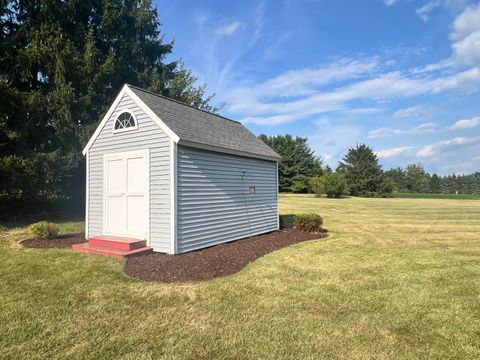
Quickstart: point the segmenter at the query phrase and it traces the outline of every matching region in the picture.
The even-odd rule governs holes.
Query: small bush
[[[30,230],[38,237],[46,239],[49,239],[54,237],[58,235],[59,231],[59,229],[57,225],[53,223],[50,223],[46,221],[40,221],[30,226]]]
[[[293,222],[294,227],[300,230],[311,232],[319,232],[323,231],[322,227],[323,223],[323,218],[319,215],[315,213],[308,213],[304,214],[296,215],[294,219],[294,224]]]
[[[317,197],[321,196],[322,194],[326,194],[330,198],[337,198],[342,196],[345,192],[347,186],[346,181],[343,174],[337,173],[328,173],[319,177],[315,177],[311,179],[310,184],[311,188]]]
[[[323,177],[321,176],[315,176],[317,177],[312,177],[310,180],[310,186],[311,190],[315,195],[316,197],[320,197],[324,192],[324,184]]]

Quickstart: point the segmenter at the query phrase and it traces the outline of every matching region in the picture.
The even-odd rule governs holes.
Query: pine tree
[[[430,193],[437,194],[441,192],[442,192],[442,183],[441,179],[438,175],[434,173],[431,177],[430,179],[429,190]]]
[[[0,113],[2,117],[0,124],[0,195],[27,201],[56,197],[73,197],[83,201],[84,175],[82,149],[115,96],[125,82],[186,101],[195,107],[217,110],[210,105],[211,97],[205,96],[205,86],[195,87],[193,75],[176,61],[165,61],[172,54],[173,44],[163,42],[157,11],[148,0],[117,1],[113,0],[62,1],[52,0],[9,0],[0,4]]]
[[[378,162],[377,156],[369,146],[362,144],[350,149],[339,164],[337,171],[345,174],[345,176],[350,194],[354,196],[370,196],[377,195],[384,192],[392,192],[393,185],[384,174]]]
[[[315,155],[313,150],[309,147],[307,138],[295,137],[295,138],[290,135],[286,135],[268,136],[263,134],[258,137],[283,157],[278,165],[279,171],[279,187],[281,192],[294,192],[305,193],[310,191],[310,177],[322,175],[322,162],[320,158]]]

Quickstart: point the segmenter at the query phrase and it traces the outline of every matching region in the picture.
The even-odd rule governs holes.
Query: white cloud
[[[415,127],[410,130],[410,133],[414,135],[419,135],[428,133],[435,132],[437,125],[434,123],[430,122],[428,123],[420,124],[420,125]]]
[[[416,105],[418,106],[414,106],[402,109],[399,110],[394,113],[394,117],[398,118],[413,117],[422,117],[429,116],[435,113],[436,109],[423,105]]]
[[[278,76],[268,80],[262,84],[249,89],[250,94],[254,93],[258,96],[289,97],[294,96],[307,95],[315,92],[314,88],[320,86],[334,83],[345,80],[355,79],[370,74],[378,68],[378,59],[373,58],[359,60],[357,59],[342,59],[332,63],[322,66],[297,70],[290,70]]]
[[[478,4],[467,8],[456,18],[453,24],[453,30],[450,37],[454,40],[452,46],[456,60],[461,64],[466,65],[480,65],[480,3]]]
[[[350,109],[344,110],[342,112],[343,114],[354,115],[365,115],[379,113],[385,111],[385,109],[383,108],[352,108],[354,109]]]
[[[453,25],[453,31],[451,35],[453,40],[459,40],[466,37],[472,33],[476,31],[480,30],[480,4],[476,4],[478,5],[471,6],[464,10],[460,15],[455,18]]]
[[[480,141],[480,137],[458,137],[447,140],[441,141],[436,143],[424,146],[417,152],[417,156],[422,158],[436,156],[446,151],[450,151],[454,149],[462,148],[464,146],[475,144]]]
[[[459,130],[466,129],[478,126],[480,126],[480,117],[472,117],[474,118],[460,120],[454,123],[450,128],[450,129],[455,130]]]
[[[423,6],[419,8],[416,9],[416,13],[420,18],[422,20],[425,22],[429,20],[429,15],[431,12],[442,4],[442,2],[438,0],[432,0],[427,3]]]
[[[245,23],[238,21],[233,21],[235,22],[228,23],[223,25],[216,28],[215,32],[220,35],[231,35],[235,33],[238,30],[245,27]]]
[[[409,147],[399,147],[383,150],[377,151],[376,153],[379,158],[388,158],[396,156],[405,154],[415,149],[415,147],[407,146]]]
[[[435,132],[437,125],[434,123],[431,122],[427,123],[421,124],[408,130],[394,129],[395,128],[384,127],[373,130],[368,133],[368,138],[371,139],[377,138],[381,138],[393,135],[423,135],[429,133]]]
[[[399,71],[382,74],[329,91],[323,91],[315,85],[327,80],[322,76],[309,82],[302,72],[294,72],[296,80],[288,79],[282,75],[259,85],[251,86],[245,86],[234,89],[224,95],[223,99],[227,104],[228,110],[232,113],[242,113],[246,115],[245,122],[266,123],[269,117],[280,115],[289,115],[291,121],[311,115],[351,109],[349,102],[356,100],[363,100],[378,101],[396,98],[406,98],[421,95],[438,93],[448,91],[478,91],[478,84],[480,80],[480,69],[474,68],[451,75],[438,77],[434,79],[427,77],[410,77]],[[343,76],[339,70],[337,78],[332,78],[331,82]],[[279,86],[288,82],[289,87]],[[286,81],[277,81],[281,79]]]
[[[476,156],[471,159],[475,161],[480,161],[480,156]]]
[[[399,1],[397,0],[384,0],[385,5],[389,7],[397,3]]]
[[[368,133],[368,137],[369,139],[380,138],[386,137],[394,134],[398,134],[401,133],[401,130],[387,127],[382,127],[371,131]]]
[[[222,74],[232,74],[231,69],[240,55],[224,65],[217,82],[224,84],[220,89],[213,87],[219,94],[219,100],[226,103],[226,109],[231,115],[238,114],[243,117],[242,122],[266,125],[279,125],[301,120],[314,115],[322,115],[335,112],[344,115],[360,115],[382,111],[380,103],[387,103],[394,100],[448,92],[478,92],[480,88],[480,67],[458,67],[456,56],[418,69],[408,69],[404,71],[385,71],[390,67],[384,62],[392,57],[384,55],[366,58],[362,55],[356,58],[342,59],[319,66],[288,70],[262,82],[252,84],[239,74],[236,79]],[[455,19],[455,24],[452,28],[452,39],[462,39],[475,26],[471,24],[472,13],[464,13],[474,8],[469,8]],[[423,104],[396,111],[394,116],[399,118],[408,117],[425,117],[433,114],[436,110]],[[463,57],[464,61],[474,61],[460,50],[456,54]],[[459,0],[442,0],[443,6]],[[257,22],[260,34],[263,21],[261,19]],[[417,129],[418,132],[433,130],[429,129]]]
[[[455,62],[453,59],[449,58],[448,59],[442,60],[436,63],[430,64],[427,65],[422,68],[416,68],[411,71],[414,75],[418,74],[422,74],[432,72],[443,70],[451,68],[455,66]]]

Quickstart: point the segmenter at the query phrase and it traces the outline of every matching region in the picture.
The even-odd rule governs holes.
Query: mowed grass
[[[393,197],[400,198],[433,199],[453,199],[460,200],[465,199],[476,200],[480,200],[480,194],[447,194],[439,193],[441,194],[418,193],[393,193]]]
[[[67,250],[37,250],[20,248],[17,242],[27,236],[25,229],[7,229],[2,232],[0,243],[0,357],[24,359],[66,358],[73,359],[119,358],[124,359],[208,359],[212,358],[265,359],[339,358],[343,359],[448,358],[476,359],[480,357],[480,202],[460,200],[408,199],[318,199],[310,196],[284,195],[281,199],[281,213],[288,214],[315,211],[322,215],[331,234],[329,239],[298,244],[265,256],[235,275],[205,283],[178,285],[146,283],[127,278],[122,274],[122,262],[98,256],[73,253]],[[62,229],[70,231],[81,228],[82,223],[68,223]]]

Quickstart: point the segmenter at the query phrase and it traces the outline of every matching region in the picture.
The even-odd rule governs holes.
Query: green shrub
[[[317,177],[312,177],[310,180],[310,187],[311,191],[315,194],[316,197],[320,197],[323,193],[324,195],[324,182],[322,178],[324,178],[321,176],[315,176]]]
[[[30,230],[38,237],[46,239],[49,239],[54,237],[58,235],[59,231],[59,229],[57,225],[53,223],[50,223],[46,221],[40,221],[30,226]]]
[[[293,224],[295,228],[301,230],[311,232],[319,232],[323,231],[322,227],[323,223],[323,218],[319,215],[315,213],[309,213],[305,214],[300,214],[295,216]]]
[[[343,174],[337,173],[327,173],[327,174],[317,177],[312,178],[310,182],[310,186],[316,196],[320,196],[324,194],[331,198],[336,198],[341,197],[345,193],[346,187],[346,181]]]

